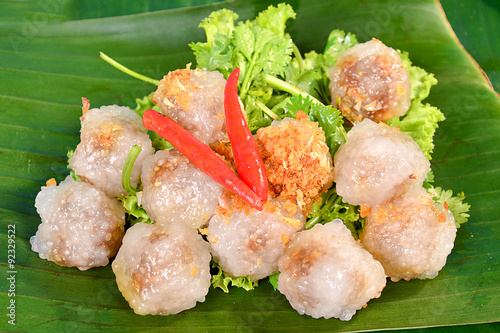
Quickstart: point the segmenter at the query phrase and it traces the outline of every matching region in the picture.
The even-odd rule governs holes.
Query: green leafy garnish
[[[407,113],[402,118],[395,117],[387,121],[387,124],[395,127],[399,127],[402,131],[410,135],[415,140],[422,150],[425,156],[430,160],[434,145],[433,140],[435,132],[438,127],[438,123],[445,120],[445,116],[439,109],[428,104],[424,104],[420,101],[428,97],[431,87],[438,83],[433,74],[429,74],[423,69],[413,65],[409,59],[407,52],[398,51],[404,66],[408,69],[411,82],[411,105]]]
[[[287,64],[291,61],[292,45],[291,39],[284,34],[286,20],[295,17],[295,13],[290,5],[281,3],[276,7],[272,6],[260,13],[255,20],[242,22],[235,25],[238,15],[230,10],[224,9],[211,13],[209,17],[203,20],[199,27],[205,30],[207,42],[190,43],[190,47],[193,49],[199,68],[210,71],[218,70],[227,78],[232,70],[237,67],[241,69],[239,88],[241,96],[246,96],[253,86],[253,82],[263,73],[274,75],[283,75]]]
[[[439,83],[432,73],[428,73],[423,69],[419,67],[413,65],[409,58],[408,53],[399,50],[397,51],[400,56],[403,64],[409,73],[411,84],[411,98],[412,102],[421,101],[428,97],[430,92],[431,87]]]
[[[461,224],[467,222],[470,216],[468,212],[469,212],[471,206],[468,203],[464,202],[465,194],[461,192],[454,196],[452,190],[444,190],[440,187],[435,187],[431,186],[427,191],[432,195],[434,200],[438,203],[448,207],[448,208],[452,213],[455,219],[455,223],[457,228],[459,228]]]
[[[136,98],[136,108],[133,110],[142,118],[145,111],[149,109],[152,109],[159,112],[160,111],[160,107],[154,104],[151,97],[153,95],[151,94],[147,95],[142,98]]]
[[[280,273],[279,272],[269,276],[268,279],[272,286],[275,291],[278,291],[278,281]]]
[[[283,77],[291,62],[294,46],[290,37],[285,34],[285,26],[288,19],[295,18],[295,13],[290,5],[282,3],[276,6],[270,6],[256,17],[254,21],[249,20],[235,24],[239,16],[226,8],[213,13],[201,22],[200,27],[205,30],[207,41],[189,44],[195,54],[198,68],[210,71],[218,70],[227,78],[234,68],[240,68],[240,75],[238,89],[240,98],[245,106],[245,112],[247,113],[249,126],[252,131],[270,124],[271,118],[255,103],[258,99],[270,109],[278,102],[273,94],[272,88],[263,84],[263,75],[270,75],[274,77]]]
[[[80,181],[81,179],[75,172],[74,170],[69,167],[69,163],[68,166],[66,167],[70,170],[70,174],[74,180]],[[67,152],[68,162],[70,161],[69,160],[74,153],[74,150],[70,150]]]
[[[323,64],[326,68],[334,66],[338,59],[341,54],[358,43],[358,41],[355,35],[351,33],[346,33],[341,30],[333,30],[329,35],[325,48],[324,53],[324,64]]]
[[[123,188],[127,191],[127,195],[120,195],[118,199],[124,207],[131,225],[132,225],[138,222],[153,223],[149,218],[146,212],[139,204],[138,195],[141,195],[140,188],[133,188],[130,183],[130,178],[134,164],[142,149],[139,145],[132,146],[124,164],[122,172],[121,180]]]
[[[303,59],[298,57],[294,58],[292,62],[292,66],[287,73],[287,81],[298,88],[315,97],[325,104],[330,104],[331,98],[331,93],[329,87],[330,80],[329,77],[329,68],[334,66],[339,56],[345,51],[358,43],[355,35],[339,30],[333,30],[329,35],[325,48],[324,53],[318,53],[314,51],[305,54]]]
[[[131,186],[130,182],[130,178],[134,164],[137,158],[142,150],[141,146],[137,145],[131,146],[131,148],[123,166],[121,178],[121,183],[126,192],[130,195],[134,195],[141,190],[135,188]]]
[[[119,195],[118,199],[124,207],[127,215],[127,219],[130,223],[130,225],[134,225],[134,224],[139,222],[148,223],[152,224],[153,222],[148,216],[145,210],[138,203],[138,199],[137,195],[143,192],[139,192],[133,195]]]
[[[430,160],[434,145],[433,138],[439,122],[444,120],[445,118],[443,114],[439,109],[428,104],[423,104],[419,101],[414,101],[405,116],[400,118],[396,117],[388,120],[387,124],[395,127],[399,127],[402,131],[406,133],[412,137],[420,147],[425,156]]]
[[[319,125],[325,133],[326,143],[329,148],[330,154],[333,156],[342,143],[346,142],[346,135],[345,130],[342,125],[343,121],[340,111],[334,108],[330,105],[326,106],[322,104],[314,103],[313,100],[308,97],[304,98],[301,94],[296,96],[293,96],[285,102],[286,115],[295,117],[298,111],[304,111],[308,116],[311,121],[318,122]]]
[[[337,218],[340,218],[343,222],[350,230],[355,237],[357,237],[361,231],[365,221],[360,216],[358,206],[351,205],[342,201],[342,197],[337,194],[335,189],[333,186],[330,190],[322,195],[322,199],[320,204],[313,204],[313,208],[308,217],[305,227],[308,230],[318,223],[324,224],[332,221]]]
[[[225,293],[229,293],[229,285],[245,289],[247,291],[255,289],[258,285],[258,281],[252,281],[247,277],[241,277],[235,278],[228,275],[224,272],[216,262],[212,262],[212,268],[217,270],[217,274],[212,274],[211,282],[213,287],[222,289]]]
[[[199,26],[205,30],[207,42],[203,43],[201,42],[189,44],[194,53],[197,63],[197,67],[210,71],[217,70],[223,74],[227,78],[231,72],[234,66],[232,63],[234,47],[231,43],[233,36],[232,36],[238,16],[236,13],[226,9],[212,12],[209,17],[204,19]]]

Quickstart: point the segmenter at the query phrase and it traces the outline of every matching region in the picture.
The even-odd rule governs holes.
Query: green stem
[[[133,188],[130,183],[130,178],[134,164],[142,149],[139,145],[133,145],[125,161],[124,166],[122,171],[121,182],[123,187],[129,195],[134,195],[141,190],[139,189]]]
[[[255,103],[258,107],[272,119],[274,120],[278,118],[278,115],[277,115],[270,109],[261,101],[260,100],[256,100]]]
[[[319,215],[307,221],[304,228],[306,229],[306,230],[311,228],[319,222],[320,218],[320,216]]]
[[[293,53],[297,59],[298,60],[299,72],[303,72],[304,68],[304,64],[302,55],[301,55],[300,51],[295,43],[292,43],[292,47]]]
[[[244,77],[243,81],[241,85],[241,89],[239,94],[241,101],[244,101],[248,92],[251,81],[251,75],[250,75],[253,69],[255,62],[253,61],[249,63],[251,64],[250,65],[246,71],[245,69]]]
[[[160,81],[150,78],[131,70],[117,62],[102,52],[100,52],[100,57],[108,63],[110,64],[121,71],[133,77],[146,82],[150,83],[154,85],[158,85]]]
[[[282,80],[267,74],[265,74],[264,77],[264,81],[275,89],[287,92],[293,95],[301,95],[301,96],[310,98],[313,102],[314,103],[323,106],[325,105],[319,101],[319,100],[307,93],[288,83]]]
[[[328,196],[325,200],[325,204],[321,207],[320,212],[314,217],[308,220],[305,225],[305,229],[309,229],[311,228],[316,224],[321,221],[321,215],[322,217],[324,211],[331,211],[333,207],[334,207],[340,203],[341,199],[341,197],[337,194],[335,190],[333,190]]]

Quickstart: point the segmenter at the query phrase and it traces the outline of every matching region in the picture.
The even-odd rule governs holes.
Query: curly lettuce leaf
[[[438,127],[438,123],[444,120],[445,116],[439,109],[428,104],[424,104],[419,101],[413,101],[406,115],[400,118],[396,117],[388,120],[386,124],[396,127],[398,127],[404,132],[411,136],[417,143],[426,157],[430,160],[432,152],[434,148],[434,135]]]
[[[338,59],[340,55],[348,49],[359,43],[355,35],[351,33],[345,33],[344,31],[335,29],[336,30],[332,30],[328,37],[324,52],[324,60],[323,64],[325,72],[328,73],[328,68],[334,66]]]
[[[403,51],[397,50],[397,51],[401,58],[403,64],[409,73],[411,84],[411,97],[412,103],[415,102],[421,101],[428,97],[430,93],[431,88],[439,82],[437,80],[432,73],[428,73],[423,69],[419,67],[413,65],[409,58],[409,54]]]
[[[278,272],[268,277],[268,281],[270,282],[273,287],[274,290],[277,291],[278,291],[278,281],[280,273]]]
[[[138,222],[149,223],[151,224],[154,223],[148,216],[146,212],[143,207],[139,205],[138,195],[140,196],[142,192],[138,192],[137,194],[131,195],[126,195],[128,196],[122,195],[117,198],[122,204],[126,210],[127,218],[131,226]]]
[[[430,160],[432,152],[434,148],[434,134],[439,126],[438,123],[445,120],[445,116],[439,109],[421,101],[428,97],[431,87],[438,83],[433,74],[428,73],[422,68],[412,65],[407,52],[398,51],[404,66],[408,69],[411,82],[411,106],[405,115],[399,118],[395,117],[387,121],[387,124],[398,127],[404,132],[408,134],[415,140],[422,150],[425,156]]]
[[[237,287],[242,288],[248,291],[253,290],[258,286],[258,281],[251,281],[248,277],[244,277],[234,278],[226,274],[216,262],[212,262],[212,268],[217,270],[217,274],[212,274],[211,283],[214,288],[218,288],[222,289],[225,293],[229,293],[229,285]]]
[[[276,6],[269,6],[268,9],[259,13],[255,20],[255,23],[260,26],[270,30],[277,35],[284,36],[286,27],[286,22],[290,19],[296,19],[296,14],[293,9],[289,4],[281,3]]]
[[[448,208],[452,213],[455,219],[456,228],[460,228],[461,224],[466,223],[470,217],[469,212],[471,206],[464,201],[466,197],[463,191],[454,196],[452,190],[444,190],[440,187],[435,187],[431,185],[428,189],[428,191],[433,197],[434,201],[445,206],[448,206]]]
[[[158,111],[160,110],[159,106],[155,105],[153,101],[152,100],[152,94],[147,95],[141,98],[136,98],[136,109],[132,109],[142,118],[145,111],[149,109],[152,109]]]

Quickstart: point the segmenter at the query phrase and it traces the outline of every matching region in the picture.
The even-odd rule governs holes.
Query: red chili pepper
[[[226,127],[233,151],[236,166],[239,176],[257,195],[265,203],[268,198],[268,187],[267,174],[263,160],[257,148],[255,140],[250,131],[238,98],[237,86],[240,70],[238,67],[230,74],[227,80],[224,93],[224,103],[226,123]]]
[[[173,146],[183,154],[195,165],[218,183],[247,202],[253,207],[259,210],[263,210],[263,203],[259,198],[226,164],[209,146],[197,140],[194,136],[171,119],[153,110],[147,110],[143,116],[143,124],[147,129],[155,131],[158,135],[170,142]]]

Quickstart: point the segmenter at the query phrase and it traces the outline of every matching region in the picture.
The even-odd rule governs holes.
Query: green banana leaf
[[[153,78],[160,78],[170,70],[182,67],[195,60],[187,43],[204,40],[204,34],[197,24],[212,11],[223,7],[236,11],[242,19],[252,18],[269,5],[269,1],[174,1],[163,4],[156,1],[111,1],[105,2],[66,0],[0,2],[0,217],[2,221],[0,225],[0,331],[69,332],[102,330],[130,332],[155,330],[200,332],[213,331],[353,331],[420,328],[446,326],[453,332],[467,329],[457,325],[500,322],[500,151],[500,98],[474,61],[459,44],[446,20],[439,3],[431,0],[404,1],[386,0],[355,2],[351,1],[295,0],[289,2],[297,12],[297,19],[289,24],[288,30],[302,51],[322,50],[329,32],[336,27],[355,33],[362,42],[376,37],[393,47],[408,51],[413,62],[436,75],[439,82],[426,101],[442,109],[447,118],[438,130],[432,162],[437,185],[455,192],[464,191],[471,206],[471,219],[458,230],[455,247],[439,276],[432,280],[389,283],[379,299],[372,300],[349,321],[315,319],[297,314],[284,298],[264,280],[254,292],[232,287],[229,294],[211,288],[205,302],[175,316],[136,316],[117,289],[110,266],[82,272],[72,268],[64,268],[39,258],[30,248],[29,240],[41,222],[34,207],[34,198],[47,179],[63,180],[69,171],[66,167],[66,153],[78,144],[82,96],[89,98],[92,106],[112,104],[135,106],[135,99],[151,92],[155,87],[124,75],[98,58],[100,50],[130,68]],[[496,330],[499,326],[479,325],[476,330]]]
[[[454,0],[441,0],[440,2],[453,29],[461,43],[478,63],[487,75],[493,86],[496,91],[500,92],[500,34],[494,32],[500,31],[500,2],[495,0],[461,0],[459,4]]]

